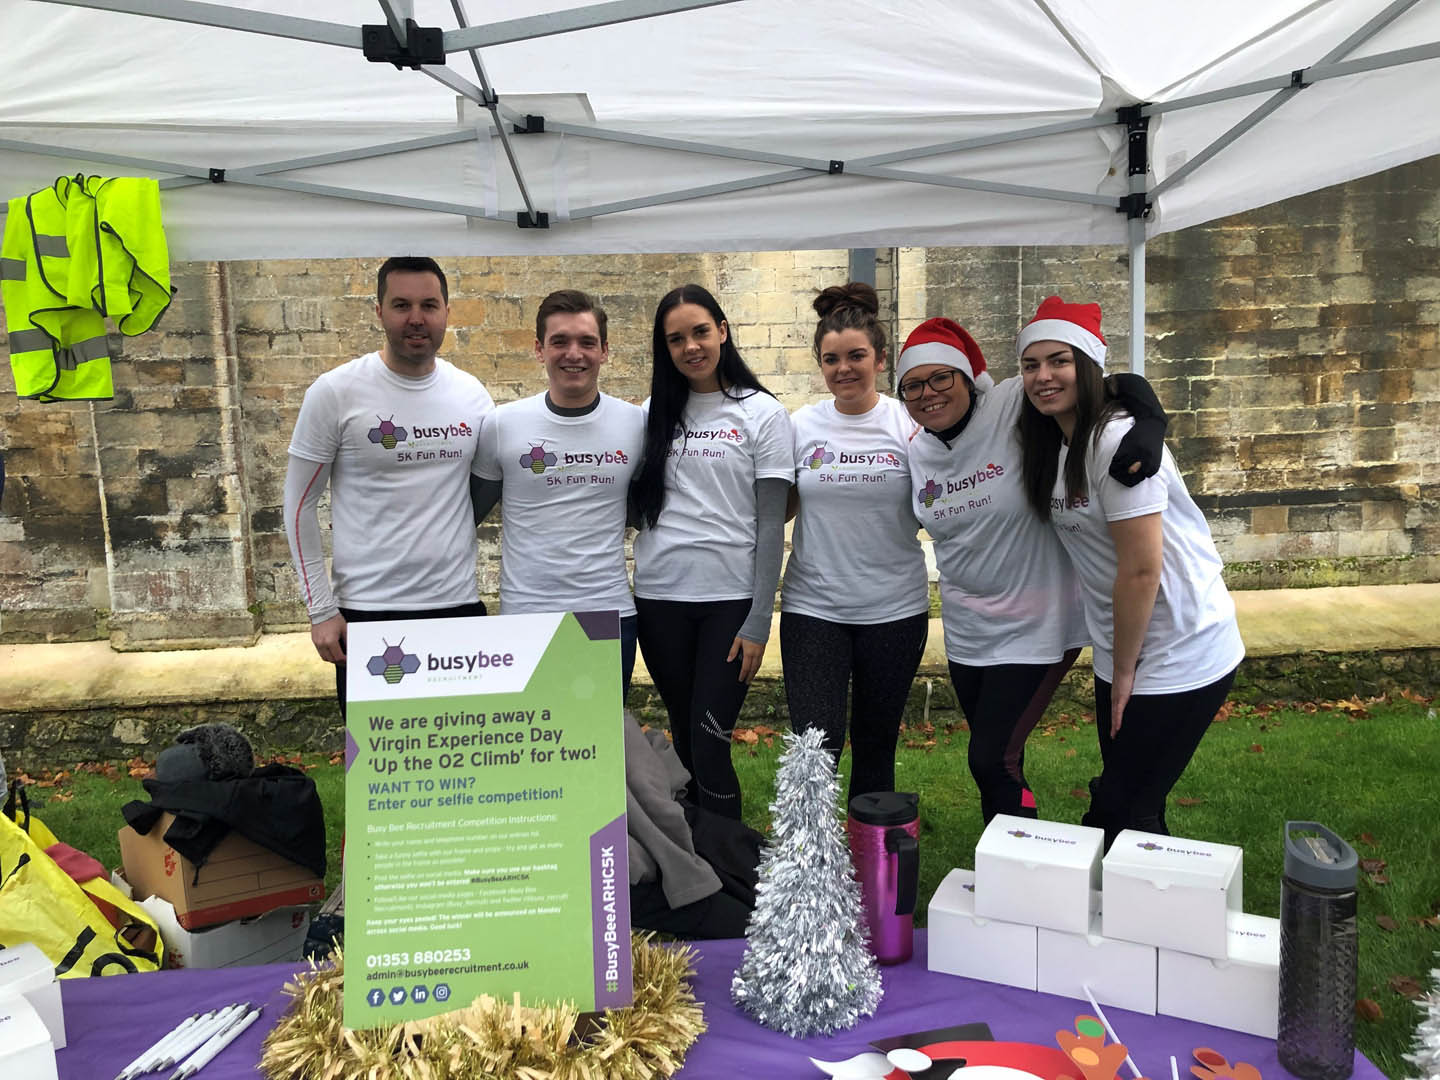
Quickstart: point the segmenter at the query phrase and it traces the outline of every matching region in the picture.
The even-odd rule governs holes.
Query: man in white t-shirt
[[[484,615],[476,584],[476,541],[469,496],[469,477],[483,419],[495,406],[479,380],[437,356],[448,320],[448,286],[442,269],[429,257],[388,258],[378,271],[376,312],[386,339],[382,348],[322,374],[307,390],[290,444],[284,503],[285,527],[311,622],[311,638],[320,657],[337,665],[337,694],[344,710],[347,623],[357,620]],[[327,485],[331,488],[333,556],[329,575],[322,555],[317,505]]]
[[[625,564],[624,535],[629,484],[643,446],[645,421],[640,407],[599,392],[599,371],[608,358],[607,317],[602,306],[582,291],[554,291],[541,302],[536,319],[535,353],[546,374],[547,391],[500,407],[484,422],[474,468],[475,519],[479,522],[502,497],[501,613],[618,611],[623,687],[627,692],[637,646],[635,610]],[[597,623],[591,633],[604,632]]]

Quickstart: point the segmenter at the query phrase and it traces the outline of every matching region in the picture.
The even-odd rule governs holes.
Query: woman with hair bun
[[[1082,822],[1105,830],[1107,848],[1124,828],[1166,834],[1165,801],[1226,697],[1245,650],[1207,521],[1192,501],[1167,449],[1157,475],[1134,486],[1120,486],[1102,465],[1134,427],[1130,402],[1113,399],[1115,376],[1104,376],[1107,345],[1100,331],[1101,311],[1096,304],[1069,304],[1056,295],[1045,300],[1016,340],[1026,398],[1019,415],[1025,489],[1037,520],[1049,522],[1068,554],[1082,587],[1084,612],[1093,646],[1096,720],[1104,771],[1091,785],[1091,804]]]
[[[827,288],[813,302],[819,318],[814,337],[814,352],[832,400],[804,406],[793,414],[796,517],[782,595],[780,633],[785,683],[792,728],[819,727],[837,760],[849,733],[852,752],[848,796],[894,790],[894,757],[902,713],[923,652],[928,630],[928,582],[910,499],[907,446],[916,426],[896,399],[880,396],[876,382],[887,361],[887,334],[878,320],[879,301],[871,285],[856,282]],[[846,716],[847,691],[851,693],[850,717]]]
[[[987,823],[997,814],[1037,818],[1036,798],[1024,774],[1024,744],[1087,639],[1077,584],[1060,541],[1030,507],[1021,475],[1021,445],[1015,428],[1025,393],[1018,377],[994,384],[981,350],[969,333],[950,319],[932,318],[919,325],[908,337],[897,364],[897,393],[922,430],[910,443],[909,464],[914,510],[933,539],[939,573],[946,652],[952,684],[970,729],[968,763],[980,793],[982,818]],[[1123,387],[1136,412],[1159,420],[1138,429],[1118,450],[1113,468],[1128,484],[1154,473],[1163,436],[1163,411],[1144,379],[1130,375]]]
[[[722,309],[709,291],[693,283],[671,291],[660,301],[653,322],[651,395],[648,399],[644,455],[630,492],[640,530],[634,542],[634,585],[640,651],[668,712],[675,750],[692,778],[688,796],[700,807],[739,820],[742,796],[731,758],[731,735],[749,684],[760,665],[768,639],[783,550],[785,510],[794,464],[789,415],[743,362]]]

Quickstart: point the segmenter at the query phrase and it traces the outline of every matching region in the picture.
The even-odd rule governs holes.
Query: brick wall
[[[1440,579],[1440,157],[1358,182],[1158,239],[1149,250],[1147,371],[1174,417],[1171,445],[1215,533],[1236,587]],[[0,371],[0,446],[10,474],[0,511],[0,642],[109,638],[121,649],[234,642],[304,623],[280,520],[285,449],[304,390],[320,372],[379,345],[372,308],[376,260],[176,265],[179,296],[156,332],[115,342],[117,397],[111,403],[38,405],[15,400],[7,364]],[[847,278],[847,251],[448,260],[452,305],[445,355],[481,378],[499,402],[535,392],[544,385],[532,353],[534,311],[544,293],[567,284],[596,293],[610,312],[611,365],[602,379],[609,392],[638,401],[648,390],[650,325],[656,298],[676,284],[698,280],[721,296],[747,360],[790,408],[824,394],[810,351],[815,289]],[[876,270],[883,306],[899,339],[924,316],[950,314],[975,332],[998,378],[1015,372],[1010,346],[1018,326],[1050,291],[1103,304],[1116,369],[1128,364],[1126,255],[1116,248],[882,249]],[[482,528],[481,592],[496,590],[498,526]]]

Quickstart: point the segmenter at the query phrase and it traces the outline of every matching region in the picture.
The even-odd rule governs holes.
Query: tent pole
[[[1117,120],[1126,126],[1128,195],[1122,200],[1120,210],[1126,214],[1129,263],[1130,307],[1130,371],[1143,376],[1145,371],[1145,337],[1146,281],[1145,268],[1146,238],[1145,219],[1150,214],[1152,194],[1147,191],[1150,164],[1149,153],[1149,120],[1142,103],[1118,109]]]
[[[1127,221],[1130,285],[1130,370],[1139,375],[1145,375],[1145,356],[1146,277],[1145,272],[1146,233],[1144,217],[1132,217]]]
[[[622,23],[733,3],[738,0],[611,0],[602,3],[452,30],[444,31],[444,48],[447,53],[487,47]]]

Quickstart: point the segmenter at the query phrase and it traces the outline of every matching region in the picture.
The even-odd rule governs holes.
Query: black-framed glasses
[[[916,379],[900,383],[897,388],[897,394],[902,401],[914,401],[922,396],[926,386],[937,392],[942,392],[951,388],[958,373],[956,369],[947,368],[936,372],[924,379]]]

